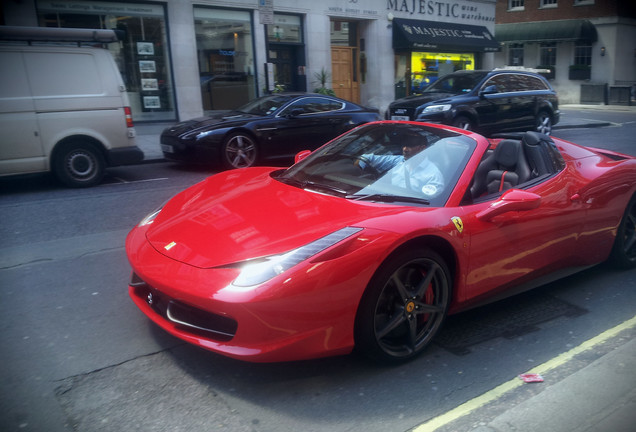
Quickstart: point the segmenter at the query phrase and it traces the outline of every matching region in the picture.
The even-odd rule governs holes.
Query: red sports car
[[[262,362],[296,360],[349,353],[354,348],[380,362],[401,362],[412,358],[425,349],[441,327],[446,315],[550,281],[609,259],[623,267],[636,267],[636,158],[604,150],[590,149],[533,132],[492,140],[455,128],[420,123],[387,121],[365,124],[331,141],[309,155],[298,155],[296,164],[287,169],[261,167],[222,172],[178,194],[136,226],[127,237],[126,248],[133,271],[129,292],[136,305],[159,326],[185,341],[233,358]]]

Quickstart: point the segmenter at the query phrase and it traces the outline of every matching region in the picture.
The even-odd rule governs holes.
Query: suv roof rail
[[[518,71],[522,71],[538,73],[549,73],[552,71],[549,69],[544,69],[530,68],[522,66],[501,66],[503,67],[499,67],[492,69],[495,70],[505,70]]]
[[[120,41],[124,32],[121,30],[99,29],[68,28],[46,27],[14,26],[0,26],[0,40],[33,42],[31,41],[46,42],[78,42],[108,43]]]

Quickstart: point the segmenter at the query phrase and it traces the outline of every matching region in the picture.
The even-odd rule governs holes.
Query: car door
[[[510,74],[511,98],[512,103],[510,128],[522,131],[532,130],[534,125],[534,110],[536,95],[536,87],[535,78],[531,76],[522,74]]]
[[[511,118],[512,103],[509,84],[504,74],[500,74],[492,77],[483,84],[480,89],[480,101],[474,106],[479,118],[480,130],[502,130],[508,128]]]
[[[22,53],[17,50],[0,51],[0,74],[2,78],[0,82],[0,175],[24,173],[43,171],[47,169],[47,160],[41,141],[38,121]]]
[[[563,171],[537,185],[524,190],[512,189],[485,201],[464,207],[463,226],[470,236],[469,248],[469,262],[466,274],[466,298],[460,300],[474,299],[496,290],[506,290],[554,272],[565,271],[580,264],[577,254],[577,242],[582,230],[585,211],[582,203],[575,198],[580,185],[573,167],[566,167]],[[506,200],[514,205],[509,211],[494,215]],[[539,200],[534,202],[537,208],[530,208],[532,200]],[[513,210],[520,207],[527,207],[521,210]]]
[[[285,108],[277,117],[276,125],[277,129],[271,133],[272,141],[276,141],[276,153],[285,157],[293,156],[298,152],[306,149],[313,150],[341,133],[350,119],[350,114],[343,111],[344,103],[337,100],[325,97],[307,97],[296,101]]]

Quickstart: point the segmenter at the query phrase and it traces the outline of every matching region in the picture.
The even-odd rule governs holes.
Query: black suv
[[[545,78],[539,74],[527,71],[501,69],[490,71],[459,71],[443,76],[425,89],[422,94],[410,96],[391,102],[386,118],[396,120],[412,120],[435,123],[441,123],[486,134],[505,131],[521,131],[532,130],[549,135],[553,125],[557,124],[560,118],[557,95]]]

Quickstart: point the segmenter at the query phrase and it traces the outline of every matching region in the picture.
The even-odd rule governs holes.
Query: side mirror
[[[477,218],[484,221],[488,221],[501,214],[513,211],[526,211],[538,208],[541,202],[541,197],[534,193],[517,189],[511,189],[503,193],[499,200],[493,203],[487,208],[476,214]]]
[[[496,85],[490,85],[481,90],[479,94],[481,96],[482,96],[494,94],[498,93],[498,89]]]
[[[310,150],[304,150],[296,154],[294,163],[297,163],[301,161],[307,157],[312,153]]]

